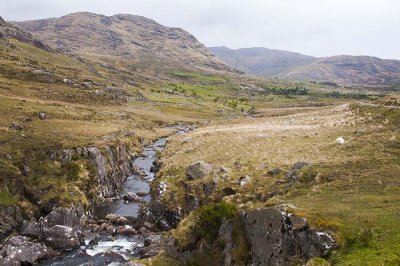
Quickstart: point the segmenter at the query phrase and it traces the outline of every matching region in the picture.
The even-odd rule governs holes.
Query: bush
[[[195,216],[196,214],[195,222],[192,228],[194,235],[199,239],[204,239],[208,242],[211,242],[217,238],[220,227],[224,218],[228,219],[234,217],[237,213],[236,206],[230,203],[222,202],[217,204],[209,205],[204,206],[197,210]]]

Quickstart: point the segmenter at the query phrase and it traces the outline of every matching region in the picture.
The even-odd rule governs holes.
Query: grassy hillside
[[[199,160],[203,160],[214,164],[216,168],[223,166],[230,168],[227,174],[219,173],[208,177],[203,181],[190,182],[191,191],[197,195],[203,203],[217,202],[221,200],[233,203],[241,210],[245,210],[285,203],[294,204],[297,208],[292,211],[301,216],[306,217],[313,227],[333,231],[340,247],[330,259],[333,265],[396,265],[400,262],[398,217],[399,183],[398,174],[400,170],[399,151],[399,124],[400,108],[382,105],[350,103],[343,102],[335,102],[335,107],[327,107],[268,109],[261,109],[265,117],[257,119],[240,118],[222,123],[214,123],[194,131],[186,136],[175,136],[164,153],[160,175],[170,188],[164,199],[180,206],[185,206],[186,177],[185,170],[188,165]],[[302,171],[297,182],[292,183],[285,177],[293,164],[300,161],[312,164]],[[202,184],[219,179],[217,188],[210,197],[202,194]],[[186,224],[175,235],[179,242],[187,241],[187,231],[190,226]],[[250,176],[251,180],[247,185],[241,186],[237,183],[242,176]],[[223,197],[225,188],[231,188],[238,192],[233,196]],[[346,141],[345,145],[337,145],[335,141],[341,135]],[[274,174],[269,171],[278,168],[282,170]]]

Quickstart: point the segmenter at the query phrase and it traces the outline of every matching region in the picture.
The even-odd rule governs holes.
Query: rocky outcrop
[[[27,237],[21,236],[16,236],[8,239],[0,250],[0,265],[8,266],[23,265],[30,265],[41,260],[50,259],[58,255],[58,252],[51,249],[40,243],[35,242],[31,239]]]
[[[95,147],[90,147],[86,149],[82,149],[82,155],[87,154],[88,158],[96,165],[96,178],[98,181],[99,191],[103,197],[111,197],[115,196],[117,192],[122,186],[126,180],[126,179],[134,170],[132,162],[132,157],[128,151],[123,145],[116,147],[105,147],[105,154],[101,153],[99,149]]]
[[[21,225],[23,220],[21,214],[20,209],[16,206],[10,206],[0,205],[0,240],[1,240],[5,238]]]
[[[98,196],[104,198],[114,197],[122,187],[128,176],[132,174],[135,170],[132,163],[133,157],[125,146],[121,145],[115,147],[105,146],[103,152],[97,147],[80,147],[73,149],[67,149],[60,151],[51,153],[49,158],[55,160],[57,159],[63,162],[70,162],[74,156],[82,157],[91,161],[95,167],[95,172],[98,188]]]
[[[38,221],[24,222],[21,229],[21,235],[28,236],[43,242],[56,249],[64,250],[79,247],[82,242],[82,226],[84,223],[85,217],[81,208],[57,208],[44,218],[42,218]]]
[[[288,212],[285,206],[274,207],[254,210],[245,213],[243,217],[246,231],[251,247],[252,261],[253,265],[285,265],[293,258],[299,258],[307,260],[314,257],[328,257],[336,246],[335,240],[326,232],[314,230],[310,228],[305,219],[296,216]]]

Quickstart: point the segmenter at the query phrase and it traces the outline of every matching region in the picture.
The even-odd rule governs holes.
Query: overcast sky
[[[24,20],[57,17],[73,12],[86,11],[109,15],[124,13],[139,15],[151,18],[164,25],[183,28],[193,34],[207,46],[227,46],[231,48],[254,47],[266,47],[293,51],[316,56],[326,56],[343,54],[358,55],[370,55],[386,58],[400,59],[400,0],[196,0],[42,0],[0,0],[0,16],[7,20]]]

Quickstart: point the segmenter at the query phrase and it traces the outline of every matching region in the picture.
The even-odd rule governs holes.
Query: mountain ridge
[[[188,32],[179,28],[173,28],[164,26],[151,19],[142,16],[125,14],[120,14],[109,16],[86,12],[77,12],[57,18],[12,22],[17,26],[47,42],[54,47],[68,53],[73,53],[83,56],[95,57],[102,60],[106,58],[118,60],[129,60],[140,66],[151,65],[160,66],[164,64],[171,68],[182,68],[223,71],[233,71],[233,69],[212,55],[204,45]]]
[[[400,60],[388,59],[382,59],[377,57],[364,55],[360,56],[343,55],[339,55],[327,57],[314,57],[288,51],[260,47],[232,49],[223,46],[221,47],[210,47],[209,50],[226,63],[247,73],[266,77],[302,81],[331,82],[343,85],[376,85],[381,86],[394,85],[400,83]],[[263,61],[270,60],[267,62]]]

